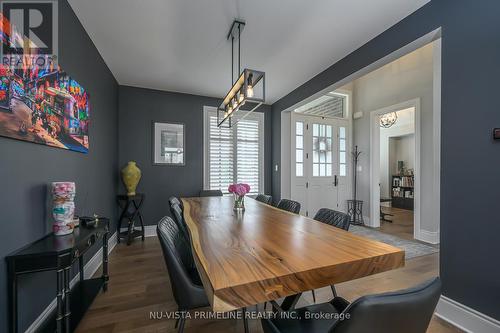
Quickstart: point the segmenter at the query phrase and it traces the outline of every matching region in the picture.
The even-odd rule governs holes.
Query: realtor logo
[[[43,67],[47,66],[47,61],[55,61],[57,54],[58,39],[57,38],[58,28],[57,19],[58,5],[57,0],[0,0],[1,8],[0,36],[2,43],[2,65],[13,67],[17,67],[26,62],[27,55],[31,60],[29,61]]]

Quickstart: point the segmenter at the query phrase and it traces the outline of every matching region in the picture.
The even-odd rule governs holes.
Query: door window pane
[[[319,177],[319,164],[315,163],[313,165],[313,176],[317,177],[318,175]]]
[[[313,124],[313,143],[312,147],[313,153],[313,176],[318,177],[332,176],[332,165],[332,149],[333,133],[333,129],[332,125],[320,124]]]
[[[302,122],[296,122],[296,134],[295,132],[296,140],[296,151],[295,158],[296,166],[295,164],[296,172],[296,176],[299,177],[303,177],[304,175],[304,163],[303,165],[304,159],[304,123]]]
[[[303,150],[299,149],[297,149],[296,152],[296,162],[302,163],[303,161]]]
[[[301,122],[296,122],[296,135],[303,135],[303,123]]]
[[[301,136],[297,135],[296,138],[296,148],[301,149],[303,149],[303,136]]]
[[[296,163],[296,176],[298,177],[302,177],[303,175],[303,163]]]
[[[347,157],[346,136],[346,128],[344,127],[339,127],[339,175],[342,176],[346,176],[347,174]]]

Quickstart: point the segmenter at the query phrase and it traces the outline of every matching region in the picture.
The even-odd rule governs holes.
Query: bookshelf
[[[392,207],[410,210],[414,209],[414,175],[392,175],[392,188],[391,192],[392,198]]]

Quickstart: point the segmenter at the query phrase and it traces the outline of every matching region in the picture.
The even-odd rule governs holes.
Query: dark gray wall
[[[442,71],[441,206],[441,251],[440,268],[444,295],[494,318],[500,319],[500,282],[500,196],[498,190],[500,183],[500,143],[492,141],[492,127],[500,127],[500,111],[497,100],[500,72],[500,44],[497,39],[500,34],[500,2],[496,0],[432,0],[431,2],[312,79],[272,105],[273,118],[273,164],[280,164],[280,113],[287,108],[372,63],[437,28],[442,27]],[[280,193],[279,172],[273,172],[273,195]]]
[[[7,311],[5,255],[43,236],[51,231],[51,220],[47,217],[47,184],[53,181],[75,181],[77,189],[76,206],[76,213],[96,213],[116,220],[116,211],[115,196],[118,184],[117,122],[118,98],[118,87],[117,83],[69,5],[65,0],[61,0],[59,7],[59,51],[61,67],[86,88],[90,95],[91,110],[90,149],[89,154],[84,154],[16,140],[0,137],[0,201],[2,205],[0,212],[1,229],[0,254],[0,321],[0,332],[7,332]],[[20,284],[21,329],[25,330],[55,296],[55,273],[50,272],[23,277]]]
[[[137,190],[146,194],[143,212],[146,224],[151,225],[156,224],[162,216],[169,215],[168,198],[173,195],[178,196],[197,196],[199,191],[203,188],[203,106],[218,106],[220,99],[193,95],[169,92],[125,86],[119,86],[119,160],[120,168],[124,167],[128,161],[136,161],[143,174]],[[160,166],[152,164],[152,121],[185,123],[186,149],[186,166]],[[270,140],[265,141],[265,193],[271,193],[271,177],[270,173],[271,151]],[[265,138],[270,137],[271,129],[271,111],[269,106],[264,105],[257,110],[265,112]],[[125,191],[122,183],[119,190]]]

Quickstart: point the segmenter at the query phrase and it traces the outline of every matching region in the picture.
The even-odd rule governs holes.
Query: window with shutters
[[[233,183],[246,183],[250,185],[251,189],[250,194],[264,193],[263,183],[264,129],[264,113],[256,112],[251,113],[241,120],[231,128],[217,128],[217,117],[215,109],[206,107],[204,115],[204,189],[220,189],[223,193],[227,194],[228,186]],[[238,111],[238,113],[243,113],[243,111]]]

